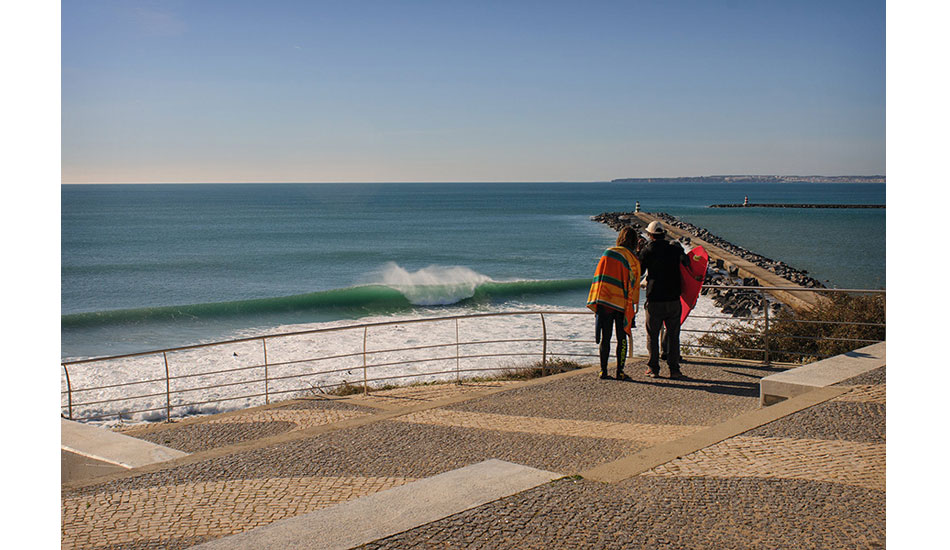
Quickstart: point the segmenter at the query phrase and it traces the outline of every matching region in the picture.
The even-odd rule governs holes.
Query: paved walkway
[[[64,485],[62,495],[62,548],[185,548],[495,458],[568,476],[374,542],[366,548],[675,548],[698,547],[737,548],[879,548],[885,544],[885,368],[842,382],[834,397],[664,463],[621,481],[605,483],[578,475],[637,453],[671,444],[759,410],[758,379],[777,371],[739,363],[711,362],[683,366],[690,380],[649,379],[639,376],[646,366],[630,364],[631,381],[602,381],[592,368],[531,381],[413,387],[345,398],[297,401],[176,423],[131,427],[122,432],[191,454],[173,461]]]

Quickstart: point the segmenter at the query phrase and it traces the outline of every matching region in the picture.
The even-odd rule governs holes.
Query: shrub
[[[526,380],[566,372],[586,367],[574,361],[558,358],[552,358],[543,366],[541,362],[537,362],[527,367],[518,368],[514,367],[506,369],[495,379],[502,380]]]
[[[849,295],[842,293],[834,293],[821,300],[813,310],[802,312],[794,312],[788,308],[782,308],[769,322],[769,338],[770,360],[782,362],[810,362],[824,357],[845,353],[886,339],[886,327],[863,324],[826,324],[826,322],[843,323],[885,323],[886,301],[884,295]],[[710,346],[700,350],[711,350],[718,355],[728,357],[760,360],[764,358],[765,339],[762,333],[764,320],[745,325],[717,323],[715,329],[723,332],[705,334],[696,340],[695,345]]]
[[[346,396],[364,393],[364,388],[362,384],[351,384],[345,380],[343,384],[335,387],[326,392],[327,394],[337,396]]]

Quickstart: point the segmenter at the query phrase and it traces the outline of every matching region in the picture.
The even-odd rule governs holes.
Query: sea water
[[[61,353],[63,358],[110,356],[269,333],[404,318],[433,317],[478,312],[549,309],[583,311],[591,274],[603,249],[613,244],[617,233],[589,217],[604,211],[632,211],[637,200],[645,212],[663,211],[703,227],[737,245],[804,270],[829,286],[882,289],[885,285],[885,209],[709,209],[708,205],[722,203],[795,203],[885,204],[884,184],[642,184],[600,183],[197,184],[185,185],[63,185],[62,190],[62,286]],[[591,319],[557,320],[566,336],[593,336]],[[511,327],[482,325],[471,332],[508,334]],[[379,336],[377,344],[397,345],[400,335]]]

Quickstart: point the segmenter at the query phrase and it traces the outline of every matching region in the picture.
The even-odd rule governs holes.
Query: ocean
[[[752,251],[807,271],[830,287],[885,288],[885,209],[709,209],[709,204],[750,202],[885,204],[885,184],[635,184],[603,183],[482,183],[63,185],[61,210],[62,358],[123,354],[230,338],[282,326],[386,316],[439,315],[520,307],[583,308],[590,277],[601,251],[615,240],[615,231],[588,218],[604,211],[632,211],[637,200],[645,212],[665,211]]]
[[[603,183],[497,183],[62,185],[61,286],[61,351],[62,361],[129,354],[258,336],[403,320],[483,313],[547,310],[554,313],[441,321],[278,337],[197,349],[73,364],[61,370],[63,414],[107,424],[163,420],[170,402],[173,417],[221,412],[265,403],[265,393],[286,397],[374,378],[382,385],[398,375],[401,383],[455,379],[456,368],[473,376],[531,364],[540,359],[539,336],[547,334],[547,356],[596,362],[592,316],[584,309],[591,277],[602,251],[616,241],[615,231],[589,219],[600,212],[643,210],[667,212],[759,254],[788,263],[833,287],[881,288],[885,286],[885,209],[709,209],[710,204],[740,202],[748,195],[751,202],[885,204],[885,185],[844,184],[631,184]],[[724,319],[710,299],[702,296],[684,326],[684,342]],[[635,329],[629,354],[646,353],[643,328]],[[395,351],[430,344],[436,348]],[[364,371],[364,345],[370,370]]]

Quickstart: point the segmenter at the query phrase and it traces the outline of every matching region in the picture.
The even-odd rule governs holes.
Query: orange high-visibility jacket
[[[631,328],[633,324],[634,306],[639,303],[639,294],[640,264],[633,252],[625,247],[616,246],[607,249],[599,260],[589,293],[587,307],[596,312],[597,306],[601,305],[616,310],[624,312],[624,329],[627,334],[631,334]]]

